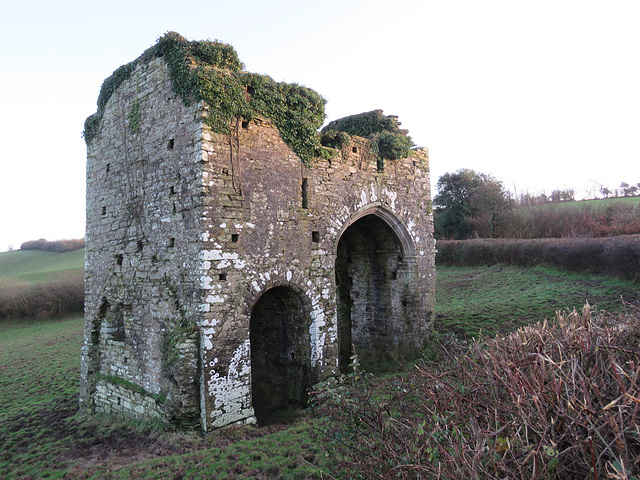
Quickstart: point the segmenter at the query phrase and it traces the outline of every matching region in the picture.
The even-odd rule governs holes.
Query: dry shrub
[[[627,479],[640,478],[640,432],[638,415],[640,408],[640,310],[614,316],[603,314],[593,317],[588,305],[581,311],[558,315],[558,320],[520,329],[511,335],[462,346],[453,342],[445,348],[457,354],[439,365],[422,363],[411,373],[389,381],[374,392],[365,380],[350,380],[338,389],[322,388],[319,396],[320,411],[330,417],[326,433],[336,458],[336,476],[345,478],[412,479]]]
[[[75,272],[63,274],[45,283],[30,285],[13,285],[7,282],[0,285],[0,320],[28,318],[41,320],[68,314],[82,312],[84,303],[84,283],[82,269]]]
[[[571,271],[611,275],[635,281],[640,280],[640,235],[631,235],[606,238],[588,238],[584,237],[535,239],[531,240],[517,239],[483,239],[461,240],[437,240],[436,264],[446,266],[486,266],[498,264],[504,264],[524,266],[546,265]]]

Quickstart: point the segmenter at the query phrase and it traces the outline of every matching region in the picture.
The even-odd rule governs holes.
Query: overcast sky
[[[86,150],[81,134],[85,118],[95,112],[100,85],[117,67],[136,58],[167,31],[176,31],[190,40],[216,39],[234,45],[247,70],[313,88],[327,100],[327,121],[379,108],[398,117],[418,145],[429,148],[433,187],[442,174],[468,168],[497,177],[511,190],[539,193],[557,188],[574,188],[579,196],[598,182],[611,187],[640,182],[640,0],[501,0],[401,0],[237,1],[26,0],[3,5],[0,21],[0,127],[2,142],[0,153],[0,251],[43,236],[50,240],[84,236],[84,193]]]

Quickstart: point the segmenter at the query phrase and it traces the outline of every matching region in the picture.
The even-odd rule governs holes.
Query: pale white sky
[[[636,0],[383,0],[264,1],[68,0],[26,0],[3,5],[0,21],[0,117],[0,252],[30,239],[80,238],[84,233],[84,190],[85,146],[81,135],[84,119],[94,113],[101,83],[119,66],[134,59],[167,31],[176,31],[190,40],[217,39],[233,45],[249,71],[266,74],[279,81],[295,82],[313,88],[327,99],[327,121],[379,108],[398,117],[418,145],[429,147],[433,186],[442,174],[467,167],[495,176],[509,187],[534,193],[572,187],[580,196],[595,180],[615,188],[621,182],[640,183],[640,2]]]

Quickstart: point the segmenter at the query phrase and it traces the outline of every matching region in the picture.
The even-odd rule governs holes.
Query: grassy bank
[[[442,333],[454,333],[460,336],[475,336],[481,332],[486,335],[509,332],[520,326],[546,318],[554,319],[558,310],[580,309],[587,301],[595,310],[619,311],[623,306],[622,300],[637,304],[640,300],[640,285],[631,281],[594,275],[577,274],[544,267],[527,268],[511,266],[471,267],[445,267],[439,266],[437,270],[436,317],[435,329]]]
[[[336,466],[339,459],[328,454],[325,438],[319,431],[326,430],[326,420],[311,415],[264,427],[232,427],[214,432],[206,437],[162,430],[158,425],[122,421],[96,416],[87,417],[77,414],[79,359],[82,337],[82,318],[70,318],[62,321],[0,325],[0,478],[13,479],[58,478],[127,479],[134,478],[163,479],[167,478],[184,479],[219,478],[230,479],[304,479],[341,478]],[[602,308],[613,309],[620,307],[619,296],[623,293],[627,299],[638,298],[637,284],[592,276],[571,275],[549,269],[491,268],[466,268],[449,267],[438,269],[438,315],[436,327],[443,333],[452,332],[464,335],[482,331],[488,333],[507,330],[530,319],[554,317],[557,309],[580,307],[586,299]]]
[[[61,275],[71,272],[83,271],[84,265],[84,248],[70,252],[58,253],[35,250],[4,252],[0,253],[0,282],[19,286],[46,283],[56,279]]]
[[[110,478],[204,478],[253,479],[288,478],[313,479],[322,478],[317,466],[326,463],[321,444],[313,437],[313,430],[307,422],[292,422],[272,425],[260,429],[252,427],[230,427],[206,437],[164,431],[156,424],[118,421],[111,418],[78,415],[79,361],[83,323],[82,318],[72,318],[61,321],[5,325],[0,328],[0,479],[79,478],[105,479]]]

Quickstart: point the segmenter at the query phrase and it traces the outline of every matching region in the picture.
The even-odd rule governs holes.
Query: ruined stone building
[[[237,422],[254,422],[280,409],[304,405],[308,388],[317,381],[347,371],[353,348],[365,366],[387,358],[417,355],[427,340],[433,319],[435,267],[427,150],[414,148],[402,159],[385,159],[375,139],[345,134],[335,148],[320,145],[317,131],[324,120],[324,101],[314,91],[245,72],[231,47],[217,42],[188,42],[176,34],[168,34],[135,61],[118,69],[103,85],[96,114],[84,123],[87,146],[86,278],[85,335],[82,351],[81,407],[85,411],[154,418],[186,427],[207,430]],[[394,118],[371,112],[393,124]]]

